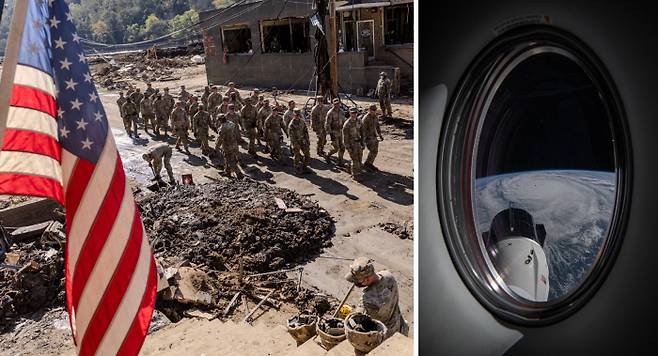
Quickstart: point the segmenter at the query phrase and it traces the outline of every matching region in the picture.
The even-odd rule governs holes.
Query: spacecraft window
[[[501,285],[519,297],[541,302],[558,299],[575,290],[587,277],[604,243],[612,216],[615,201],[616,179],[613,139],[605,108],[596,86],[579,64],[566,55],[548,50],[541,53],[518,57],[502,75],[497,86],[490,94],[490,101],[478,130],[473,162],[473,201],[475,224],[489,263],[500,277]],[[535,225],[543,225],[546,235],[540,239]],[[526,263],[532,254],[535,259]]]
[[[553,28],[531,26],[500,38],[483,51],[470,66],[456,90],[445,118],[440,145],[437,185],[442,223],[447,244],[459,272],[475,296],[486,306],[504,319],[522,323],[547,323],[565,317],[585,303],[602,281],[619,249],[627,211],[629,193],[630,141],[623,108],[612,79],[596,56],[578,40]]]

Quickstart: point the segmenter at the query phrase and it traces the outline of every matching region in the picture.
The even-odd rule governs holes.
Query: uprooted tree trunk
[[[330,59],[328,51],[328,44],[326,34],[327,28],[325,20],[327,15],[327,0],[315,0],[316,7],[318,12],[318,17],[320,25],[323,31],[317,30],[315,32],[316,45],[315,49],[316,75],[317,75],[316,88],[318,95],[321,95],[326,98],[335,98],[337,94],[332,91],[332,82],[330,65],[329,63]]]

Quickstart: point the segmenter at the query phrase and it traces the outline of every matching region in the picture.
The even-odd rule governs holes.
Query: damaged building
[[[313,0],[252,0],[227,8],[200,12],[200,17],[204,40],[208,81],[212,85],[223,85],[230,81],[236,81],[241,85],[268,88],[275,86],[280,89],[315,89],[315,70],[314,49],[316,45],[315,32],[321,30],[310,21],[317,12]],[[370,0],[336,1],[338,79],[342,91],[363,96],[374,91],[380,72],[386,72],[392,80],[394,94],[407,93],[413,89],[413,0],[374,1]]]

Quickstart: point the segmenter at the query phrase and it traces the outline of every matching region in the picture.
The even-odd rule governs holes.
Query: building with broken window
[[[316,13],[313,0],[249,0],[230,8],[211,10],[200,13],[206,59],[208,83],[222,85],[233,80],[241,85],[267,88],[275,86],[279,89],[315,89],[315,68],[314,49],[316,44],[315,31],[327,31],[314,25],[310,20]],[[380,71],[386,72],[393,81],[395,93],[408,92],[413,88],[413,0],[374,1],[370,0],[351,0],[347,1],[336,1],[338,80],[341,91],[364,96],[375,89]]]

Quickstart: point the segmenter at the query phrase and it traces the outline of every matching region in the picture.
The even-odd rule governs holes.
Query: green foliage
[[[192,34],[193,30],[188,28],[199,21],[199,14],[195,10],[191,9],[180,15],[178,15],[169,21],[169,32],[181,31],[174,35],[175,38],[180,38]]]

